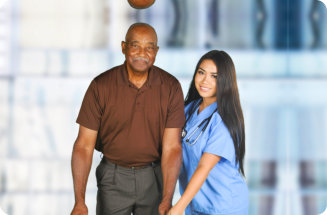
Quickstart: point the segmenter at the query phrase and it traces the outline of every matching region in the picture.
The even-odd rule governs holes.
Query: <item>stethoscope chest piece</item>
[[[194,145],[197,141],[201,135],[205,130],[209,123],[213,115],[217,110],[217,108],[216,108],[209,117],[203,120],[197,127],[188,137],[185,141],[188,145]],[[197,136],[193,142],[194,143],[190,143],[190,140],[192,137],[196,132],[196,131],[202,127],[202,125],[204,125],[200,132]],[[187,132],[185,128],[184,129],[183,127],[182,133],[182,135],[181,133],[183,140],[187,133]],[[189,119],[190,118],[189,116],[185,123],[184,127],[185,127],[186,123]],[[195,112],[193,112],[189,115],[191,115]]]
[[[182,132],[182,134],[181,135],[183,139],[187,134],[187,132],[183,127]]]

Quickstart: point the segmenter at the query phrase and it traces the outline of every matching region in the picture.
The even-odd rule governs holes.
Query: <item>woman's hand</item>
[[[183,213],[184,211],[175,206],[173,207],[168,211],[167,215],[183,215]]]

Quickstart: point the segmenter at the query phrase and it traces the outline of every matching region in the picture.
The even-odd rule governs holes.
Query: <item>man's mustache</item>
[[[147,63],[150,61],[146,58],[141,57],[137,57],[132,59],[134,60],[133,61],[141,60],[146,62]]]

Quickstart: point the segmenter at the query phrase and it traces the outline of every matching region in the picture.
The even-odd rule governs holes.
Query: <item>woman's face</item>
[[[195,81],[195,86],[200,96],[205,100],[209,99],[215,101],[216,99],[216,93],[217,85],[216,87],[218,69],[217,68],[215,64],[212,60],[204,60],[200,65],[197,71],[196,70]]]

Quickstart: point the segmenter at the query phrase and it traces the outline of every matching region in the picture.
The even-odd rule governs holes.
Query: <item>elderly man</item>
[[[136,23],[129,28],[125,38],[121,45],[125,60],[124,64],[113,68],[97,76],[91,83],[84,97],[77,121],[80,125],[78,136],[75,142],[72,155],[72,172],[74,185],[75,203],[72,214],[87,214],[88,210],[85,201],[85,192],[97,136],[101,139],[103,158],[97,168],[96,173],[98,190],[97,197],[97,215],[103,214],[126,215],[134,214],[141,215],[166,214],[170,207],[182,159],[180,138],[181,130],[185,120],[184,114],[183,95],[179,82],[172,75],[153,65],[158,51],[156,31],[149,25],[144,23]]]

